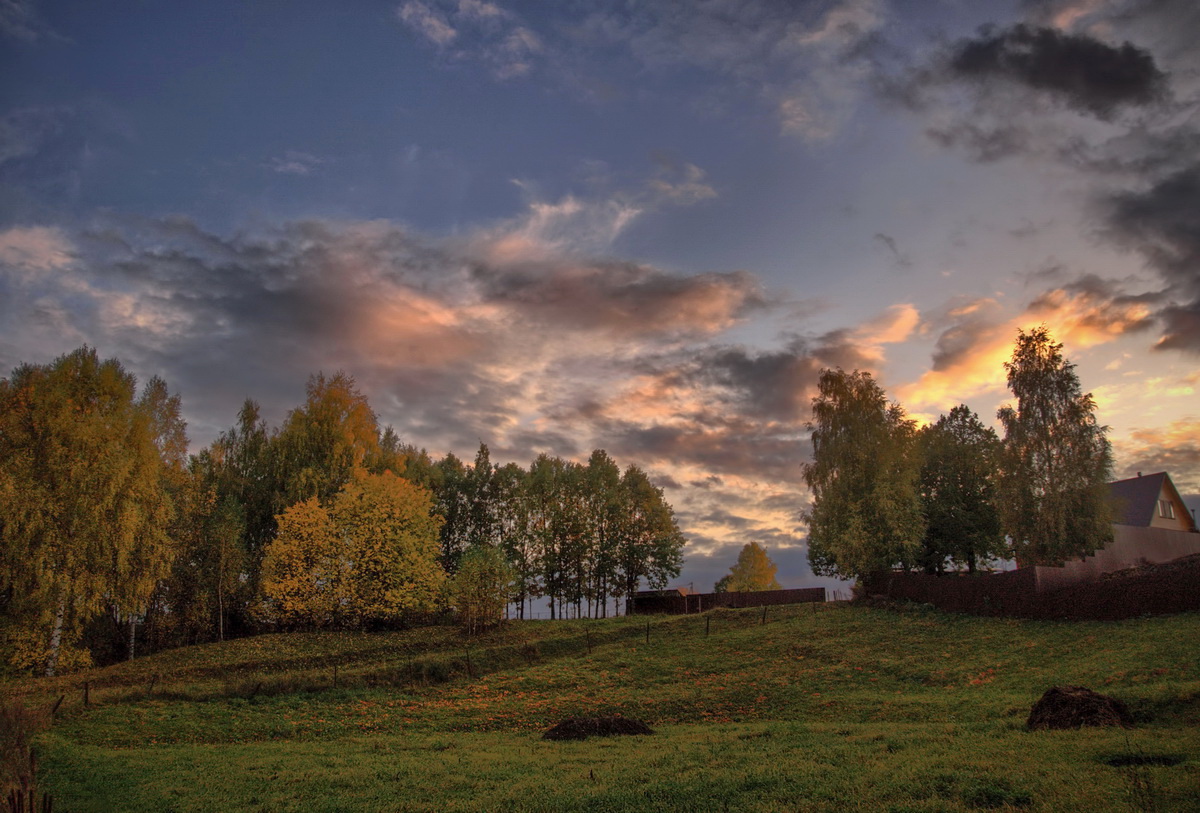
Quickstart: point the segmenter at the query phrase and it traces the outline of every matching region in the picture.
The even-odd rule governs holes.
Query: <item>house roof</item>
[[[1157,506],[1157,501],[1165,481],[1170,482],[1166,471],[1108,483],[1114,508],[1113,520],[1115,524],[1145,527],[1151,525]]]

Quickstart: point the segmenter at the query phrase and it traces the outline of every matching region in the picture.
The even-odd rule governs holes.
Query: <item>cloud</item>
[[[37,10],[38,3],[33,0],[0,0],[0,33],[12,38],[29,42],[35,42],[44,38],[58,38],[57,34],[46,24]]]
[[[515,14],[495,4],[478,0],[443,0],[430,4],[412,0],[407,0],[396,11],[399,20],[453,59],[479,62],[488,66],[496,79],[505,80],[523,76],[533,71],[536,59],[545,51],[542,41],[534,31],[523,24]]]
[[[34,226],[0,233],[0,284],[7,293],[3,333],[24,338],[6,352],[85,341],[157,370],[174,371],[199,398],[235,404],[248,394],[280,405],[289,391],[318,369],[348,367],[378,391],[394,393],[407,426],[445,442],[528,433],[541,426],[556,433],[552,416],[594,372],[596,384],[625,376],[642,353],[683,346],[713,336],[767,305],[756,278],[744,271],[683,276],[642,264],[546,253],[535,261],[492,261],[477,247],[504,237],[494,233],[472,239],[429,239],[388,223],[295,222],[262,232],[221,237],[181,218],[146,220],[113,217],[71,237],[56,229]],[[219,360],[239,358],[236,370]]]
[[[1156,349],[1200,353],[1200,209],[1200,166],[1195,159],[1200,139],[1194,116],[1200,102],[1200,60],[1190,36],[1180,33],[1189,21],[1200,22],[1200,6],[1178,2],[1132,3],[1121,0],[1026,2],[1027,21],[1005,29],[985,28],[975,37],[956,42],[898,78],[880,82],[885,95],[926,117],[926,135],[940,146],[964,151],[972,160],[986,163],[1019,157],[1065,174],[1082,192],[1086,213],[1100,222],[1093,237],[1141,256],[1162,281],[1157,291],[1120,284],[1101,291],[1094,278],[1048,291],[1031,303],[1029,315],[1058,320],[1065,339],[1084,347],[1128,332],[1161,330]],[[943,339],[953,346],[971,331],[956,327]]]
[[[1127,42],[1115,47],[1089,36],[1067,34],[1053,28],[1036,28],[1021,24],[998,32],[986,29],[978,38],[960,43],[950,57],[947,68],[951,76],[984,84],[994,81],[1013,82],[1058,99],[1071,108],[1104,119],[1110,118],[1122,107],[1146,105],[1162,99],[1166,91],[1166,76],[1158,69],[1151,53]]]
[[[685,5],[663,0],[634,4],[594,3],[584,6],[546,6],[535,20],[526,21],[513,12],[493,3],[409,0],[397,11],[402,22],[449,58],[486,65],[498,81],[524,76],[542,66],[577,98],[606,99],[621,97],[635,86],[638,92],[688,93],[697,108],[729,112],[748,98],[777,116],[783,133],[815,141],[827,140],[842,126],[859,100],[861,83],[869,72],[869,44],[885,22],[882,3],[877,0],[842,0],[807,6],[780,0],[759,0],[749,3],[717,0]],[[705,74],[703,90],[675,80],[698,69]]]
[[[502,222],[491,228],[483,230],[473,238],[476,249],[487,261],[499,264],[518,264],[560,257],[565,254],[585,254],[592,255],[606,253],[630,224],[645,211],[642,205],[625,196],[586,201],[573,195],[567,195],[556,202],[533,200],[521,216]]]
[[[931,367],[914,382],[898,388],[899,401],[921,413],[937,413],[984,393],[1002,393],[1006,388],[1005,362],[1009,361],[1017,332],[1045,323],[1056,340],[1070,349],[1083,349],[1115,340],[1121,336],[1148,330],[1155,324],[1155,309],[1161,297],[1156,293],[1127,294],[1120,282],[1087,275],[1040,292],[1019,314],[1011,315],[1000,301],[991,297],[955,299],[943,308],[926,314],[921,325],[922,332],[936,335]]]
[[[293,150],[288,150],[281,156],[273,157],[267,164],[267,168],[277,173],[303,176],[308,175],[324,162],[324,160],[309,153]]]
[[[910,258],[899,250],[896,240],[892,237],[884,233],[876,233],[873,237],[873,239],[883,245],[888,251],[897,267],[905,269],[910,269],[913,264]]]
[[[1115,450],[1118,464],[1117,470],[1120,477],[1136,476],[1138,472],[1150,473],[1160,471],[1167,471],[1180,491],[1186,493],[1200,493],[1200,420],[1190,417],[1175,421],[1163,428],[1147,429],[1137,429],[1131,432],[1128,439],[1115,443]]]
[[[73,248],[69,240],[61,230],[53,227],[34,226],[30,227],[14,227],[0,232],[0,265],[16,271],[33,272],[45,272],[65,267],[72,262],[74,255]]]
[[[1121,246],[1139,252],[1169,285],[1164,294],[1172,299],[1158,312],[1164,323],[1164,333],[1156,346],[1160,349],[1200,353],[1200,162],[1164,178],[1144,190],[1113,193],[1099,205],[1107,221],[1106,236]]]
[[[397,16],[399,20],[438,46],[446,46],[456,38],[458,33],[447,21],[444,15],[417,0],[410,0],[401,5],[397,10]]]
[[[1069,284],[1044,292],[1031,302],[1027,311],[1030,316],[1052,323],[1057,327],[1056,337],[1081,349],[1110,341],[1123,335],[1148,330],[1155,324],[1155,305],[1162,299],[1158,293],[1138,294],[1125,294],[1117,282],[1087,275]]]
[[[679,164],[662,157],[659,162],[660,166],[658,176],[648,181],[648,187],[657,198],[679,205],[688,205],[716,197],[718,192],[707,182],[705,171],[696,165],[688,163]]]

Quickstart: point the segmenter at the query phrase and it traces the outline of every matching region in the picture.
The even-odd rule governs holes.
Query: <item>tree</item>
[[[55,674],[65,637],[69,643],[100,610],[116,602],[120,614],[142,613],[158,580],[167,572],[175,552],[168,530],[172,508],[164,493],[164,460],[155,442],[162,436],[153,422],[154,410],[135,400],[136,381],[115,359],[101,361],[94,350],[86,346],[43,366],[25,364],[15,369],[10,379],[0,381],[0,585],[5,621],[39,638],[46,675]]]
[[[438,562],[438,518],[431,515],[432,498],[427,490],[387,472],[375,475],[359,469],[327,507],[314,497],[287,509],[278,517],[278,536],[266,549],[262,571],[263,602],[260,611],[265,620],[291,626],[354,627],[403,621],[409,613],[433,610],[445,576]]]
[[[498,624],[503,620],[504,612],[513,589],[514,575],[502,552],[493,546],[478,545],[469,549],[462,557],[458,571],[451,581],[451,596],[462,626],[469,635],[474,635]]]
[[[435,464],[432,473],[432,486],[436,499],[436,513],[444,519],[440,529],[440,562],[447,573],[454,574],[457,570],[459,560],[469,545],[470,523],[470,503],[467,492],[469,469],[451,452]]]
[[[328,499],[348,482],[357,468],[370,468],[381,456],[377,419],[365,396],[358,391],[353,377],[342,371],[327,379],[321,372],[308,379],[306,404],[290,412],[274,442],[280,479],[280,493],[277,498],[276,510],[314,496],[323,500]]]
[[[1005,432],[999,479],[1001,521],[1019,564],[1060,564],[1070,557],[1085,556],[1112,541],[1111,513],[1106,484],[1111,477],[1112,455],[1105,428],[1095,420],[1096,403],[1090,394],[1083,394],[1072,364],[1062,356],[1062,344],[1054,342],[1044,324],[1027,332],[1019,330],[1011,361],[1005,363],[1009,387],[1017,401],[1016,408],[1006,404],[997,413]]]
[[[191,457],[181,513],[187,524],[178,537],[180,549],[171,574],[161,585],[151,618],[156,633],[177,644],[208,640],[224,640],[230,614],[249,602],[249,579],[240,578],[246,573],[248,556],[245,545],[246,510],[234,493],[219,493],[223,465],[214,457],[224,448],[219,443]]]
[[[729,573],[716,583],[714,588],[715,592],[749,592],[765,590],[777,590],[781,588],[776,578],[777,566],[768,556],[765,550],[755,542],[750,542],[743,547]]]
[[[388,472],[376,475],[359,470],[333,500],[331,515],[346,544],[352,570],[349,591],[351,620],[357,625],[402,621],[409,614],[434,610],[446,575],[438,563],[438,535],[440,520],[432,511],[432,496],[428,490]]]
[[[628,517],[628,495],[622,487],[620,468],[604,450],[598,449],[591,454],[584,475],[585,479],[584,506],[589,534],[589,576],[586,593],[590,605],[594,605],[598,617],[607,617],[608,600],[611,594],[618,591],[617,555],[622,525]]]
[[[919,490],[926,529],[920,561],[927,573],[942,573],[948,560],[957,565],[965,564],[969,572],[975,572],[977,564],[1005,555],[1006,548],[995,500],[995,474],[999,462],[1000,442],[994,430],[983,425],[976,414],[965,405],[960,405],[918,433],[921,467]]]
[[[277,536],[266,548],[262,563],[261,588],[264,598],[261,613],[265,620],[289,627],[338,625],[345,620],[343,609],[348,601],[347,588],[350,554],[328,511],[315,496],[290,507],[277,517]]]
[[[646,474],[638,467],[630,465],[622,476],[621,486],[624,493],[625,519],[619,530],[616,554],[616,565],[619,576],[615,583],[627,597],[634,596],[642,579],[646,580],[650,589],[663,589],[669,580],[679,575],[682,565],[682,549],[686,541],[679,529],[672,508],[663,497],[662,490],[653,485]]]
[[[815,574],[857,578],[897,564],[907,568],[918,558],[923,530],[917,488],[918,463],[914,448],[915,426],[898,403],[889,404],[885,393],[867,372],[825,369],[819,377],[819,395],[813,399],[812,441],[813,460],[803,465],[803,476],[813,495],[812,507],[803,515],[809,526],[809,561]]]
[[[535,543],[528,490],[528,474],[516,463],[509,463],[496,469],[493,481],[499,512],[497,516],[500,547],[513,571],[513,590],[511,598],[516,603],[518,617],[524,619],[527,601],[539,592],[535,563]]]

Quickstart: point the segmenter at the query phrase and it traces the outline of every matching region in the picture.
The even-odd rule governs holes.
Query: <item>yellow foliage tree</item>
[[[276,538],[267,546],[262,566],[263,619],[288,626],[351,627],[402,620],[407,613],[433,610],[445,577],[438,560],[440,519],[431,515],[432,496],[428,490],[387,472],[373,475],[359,468],[326,509],[315,497],[292,506],[277,517],[279,528]]]
[[[136,399],[136,380],[114,359],[100,361],[94,349],[84,347],[45,365],[22,365],[0,383],[0,611],[0,633],[13,641],[22,641],[23,663],[40,660],[48,676],[57,672],[62,654],[74,644],[86,624],[107,608],[116,619],[129,620],[143,611],[158,581],[168,572],[176,547],[167,530],[174,511],[165,473],[178,454],[157,448],[156,441],[169,437],[173,448],[186,445],[176,399],[170,397],[163,382],[155,380],[143,401]]]
[[[267,546],[262,565],[261,587],[265,600],[262,608],[264,619],[288,626],[324,626],[336,623],[338,616],[337,610],[343,600],[344,566],[347,552],[328,512],[318,499],[311,498],[289,508],[277,517],[278,531],[274,540]]]
[[[776,579],[777,567],[767,555],[765,550],[756,543],[752,542],[744,546],[730,572],[718,582],[715,588],[717,592],[745,592],[781,589]]]

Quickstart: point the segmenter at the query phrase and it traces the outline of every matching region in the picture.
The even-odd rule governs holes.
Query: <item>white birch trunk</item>
[[[65,618],[66,604],[66,596],[60,596],[55,618],[55,622],[50,641],[50,652],[47,662],[45,675],[50,678],[55,675],[61,643],[62,631]]]

